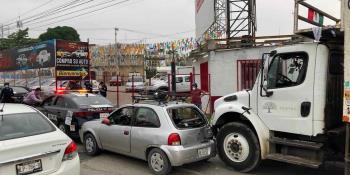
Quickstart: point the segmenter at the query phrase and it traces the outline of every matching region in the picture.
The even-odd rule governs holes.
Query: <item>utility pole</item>
[[[345,123],[346,121],[346,135],[345,140],[346,138],[345,153],[344,157],[345,163],[345,169],[344,173],[345,175],[349,175],[350,173],[350,143],[350,125],[349,120],[350,116],[349,116],[347,100],[347,95],[349,95],[350,87],[350,72],[349,68],[350,64],[350,21],[350,0],[342,0],[342,9],[341,7],[342,13],[342,28],[344,31],[344,88],[343,119]]]
[[[1,24],[1,38],[4,38],[4,26],[5,25]]]
[[[171,77],[172,81],[171,82],[171,86],[173,97],[177,96],[176,95],[176,63],[175,56],[176,50],[175,52],[174,46],[170,52],[172,54],[171,69]]]
[[[116,67],[118,71],[115,73],[119,74],[119,70],[118,59],[118,53],[117,38],[117,33],[119,30],[120,29],[116,27],[114,28],[115,32],[115,49],[114,47],[115,51],[115,56],[114,60]]]

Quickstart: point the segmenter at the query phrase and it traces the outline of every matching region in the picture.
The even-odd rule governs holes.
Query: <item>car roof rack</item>
[[[186,102],[187,97],[189,96],[188,94],[180,93],[170,93],[166,91],[158,91],[152,94],[143,94],[141,93],[140,95],[136,96],[133,97],[133,104],[136,103],[140,103],[142,102],[147,104],[150,103],[155,102],[159,105],[165,105],[165,106],[170,102],[176,102],[177,105],[179,102],[184,103],[182,102]]]

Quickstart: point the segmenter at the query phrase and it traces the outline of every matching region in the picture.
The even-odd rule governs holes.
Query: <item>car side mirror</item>
[[[102,121],[102,124],[104,124],[108,126],[112,125],[111,124],[109,119],[108,118],[104,118]]]

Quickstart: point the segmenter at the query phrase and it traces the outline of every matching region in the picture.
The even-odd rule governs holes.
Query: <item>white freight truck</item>
[[[248,172],[256,168],[261,160],[268,159],[316,168],[320,167],[325,161],[344,161],[345,133],[345,125],[342,121],[344,84],[344,33],[336,28],[322,29],[322,37],[320,42],[303,43],[280,47],[263,56],[263,64],[259,75],[252,89],[227,95],[215,101],[212,123],[217,140],[218,152],[221,159],[227,164],[242,172]],[[313,37],[313,31],[300,33],[305,36]]]

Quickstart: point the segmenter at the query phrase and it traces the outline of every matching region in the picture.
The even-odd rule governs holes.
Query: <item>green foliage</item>
[[[41,34],[39,37],[40,40],[43,41],[54,39],[59,39],[71,41],[80,41],[80,37],[78,33],[74,28],[67,26],[58,26],[54,28],[48,28],[46,32]]]
[[[0,50],[2,50],[17,47],[21,47],[33,44],[34,43],[38,42],[38,40],[37,39],[33,39],[28,37],[28,28],[26,28],[26,29],[15,32],[8,36],[8,38],[0,39]]]
[[[148,67],[150,68],[146,68],[146,79],[149,79],[155,76],[157,72],[156,68],[152,68]]]

